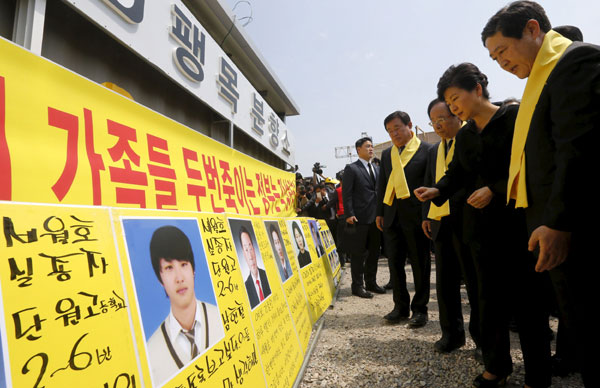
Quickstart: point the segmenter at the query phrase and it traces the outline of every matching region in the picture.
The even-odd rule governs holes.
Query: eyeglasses
[[[441,117],[434,122],[434,121],[429,122],[428,124],[433,127],[435,127],[439,125],[442,125],[445,121],[449,119],[451,117]]]

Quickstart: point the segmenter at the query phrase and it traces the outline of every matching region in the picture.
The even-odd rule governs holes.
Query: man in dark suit
[[[351,256],[352,293],[363,298],[372,298],[373,296],[370,291],[378,293],[385,293],[384,289],[378,286],[376,282],[377,265],[380,243],[380,234],[375,224],[377,177],[379,173],[377,166],[373,166],[370,161],[373,156],[373,145],[370,138],[365,137],[356,141],[355,145],[359,158],[356,162],[346,165],[344,172],[344,183],[342,189],[342,194],[346,224],[346,250]]]
[[[516,1],[498,11],[488,22],[482,32],[482,40],[492,59],[497,61],[502,68],[522,79],[528,79],[515,125],[508,184],[508,197],[516,200],[516,206],[525,208],[528,227],[530,234],[529,249],[539,251],[535,271],[548,271],[557,292],[561,316],[577,343],[583,380],[586,387],[598,386],[598,378],[594,370],[600,345],[594,316],[598,299],[598,288],[593,286],[597,281],[599,266],[595,244],[597,230],[581,219],[598,220],[598,207],[592,203],[586,186],[597,174],[592,170],[599,165],[597,157],[600,132],[600,47],[580,42],[574,43],[551,30],[551,25],[542,7],[533,1]]]
[[[461,347],[465,344],[464,324],[460,291],[461,277],[465,280],[471,311],[469,327],[470,333],[478,349],[480,335],[477,280],[474,263],[470,252],[463,239],[463,207],[466,203],[466,190],[459,190],[441,208],[428,201],[423,204],[423,231],[434,243],[436,270],[436,289],[442,338],[435,343],[434,347],[437,351],[445,353]],[[440,142],[432,147],[429,151],[425,185],[432,186],[443,176],[454,154],[455,138],[462,125],[462,121],[452,114],[444,101],[435,98],[428,106],[428,114],[431,120],[430,124],[441,138]]]
[[[251,307],[252,310],[265,299],[269,296],[271,292],[266,273],[263,269],[257,267],[257,263],[256,254],[249,231],[242,225],[239,232],[239,237],[243,252],[244,258],[250,272],[250,273],[245,282],[245,286],[247,291]]]
[[[431,267],[429,242],[422,230],[422,210],[421,203],[411,192],[424,183],[428,153],[432,145],[421,141],[412,131],[412,123],[408,114],[397,110],[385,118],[384,125],[394,145],[382,153],[378,189],[377,212],[376,225],[383,233],[385,243],[386,255],[391,262],[390,271],[393,293],[394,309],[383,318],[394,323],[408,318],[409,310],[414,312],[408,326],[415,328],[424,326],[428,320],[427,310],[430,294],[430,275]],[[407,287],[404,266],[408,255],[413,272],[415,288],[415,294],[411,303]]]

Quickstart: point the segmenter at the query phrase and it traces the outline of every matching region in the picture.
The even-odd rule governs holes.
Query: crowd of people
[[[297,215],[325,219],[333,232],[343,260],[351,261],[352,294],[365,299],[392,288],[394,309],[383,317],[390,323],[406,322],[415,329],[427,324],[430,292],[431,246],[435,252],[436,286],[442,336],[434,345],[437,352],[450,352],[466,344],[460,294],[461,282],[465,283],[471,311],[468,330],[477,348],[473,355],[483,364],[484,371],[473,379],[473,387],[503,387],[513,370],[508,329],[512,324],[518,332],[525,368],[525,387],[551,387],[552,376],[580,372],[585,387],[600,387],[593,370],[599,336],[593,331],[598,292],[594,284],[599,264],[593,252],[594,228],[583,220],[594,220],[598,214],[587,183],[593,175],[600,122],[600,47],[584,42],[580,30],[571,26],[552,27],[543,7],[534,1],[516,1],[504,7],[489,19],[481,34],[483,46],[502,69],[527,81],[521,100],[490,101],[487,78],[474,63],[453,64],[441,75],[427,110],[431,125],[442,141],[431,146],[414,134],[409,114],[400,110],[390,114],[382,121],[393,145],[375,163],[371,138],[361,138],[355,142],[358,158],[334,179],[298,181]],[[376,282],[377,262],[382,248],[389,265],[391,284],[381,288]],[[556,352],[551,357],[549,317],[553,313],[559,317]],[[407,258],[412,268],[415,291],[411,299],[407,289],[405,267]]]

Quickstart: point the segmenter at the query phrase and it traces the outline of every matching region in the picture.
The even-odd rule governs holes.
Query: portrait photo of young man
[[[178,371],[218,342],[224,335],[223,327],[204,253],[196,219],[122,219],[130,263],[133,273],[146,341],[146,347],[154,385],[161,385],[176,375]]]

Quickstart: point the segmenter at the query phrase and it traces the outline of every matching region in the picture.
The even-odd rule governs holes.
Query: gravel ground
[[[471,387],[471,381],[484,369],[471,357],[475,346],[468,336],[466,346],[450,354],[438,354],[433,349],[433,345],[441,336],[435,287],[435,265],[432,265],[431,298],[429,305],[429,321],[425,327],[417,329],[409,329],[405,323],[394,325],[387,324],[382,317],[393,308],[391,291],[384,295],[375,294],[373,300],[363,299],[351,295],[351,281],[349,264],[347,264],[341,279],[338,297],[331,308],[324,314],[324,324],[299,386],[301,388],[328,387],[409,388],[432,387],[436,388],[457,387]],[[514,371],[506,387],[522,387],[524,382],[524,368],[517,335],[511,332],[511,343]],[[552,387],[571,388],[583,387],[579,374],[562,379],[554,377]],[[382,286],[388,282],[389,272],[386,258],[379,261],[378,284]],[[462,290],[463,310],[465,321],[469,320],[469,307],[464,286]],[[406,268],[410,291],[413,295],[412,273],[408,264]],[[551,320],[551,326],[556,333],[557,321]]]

